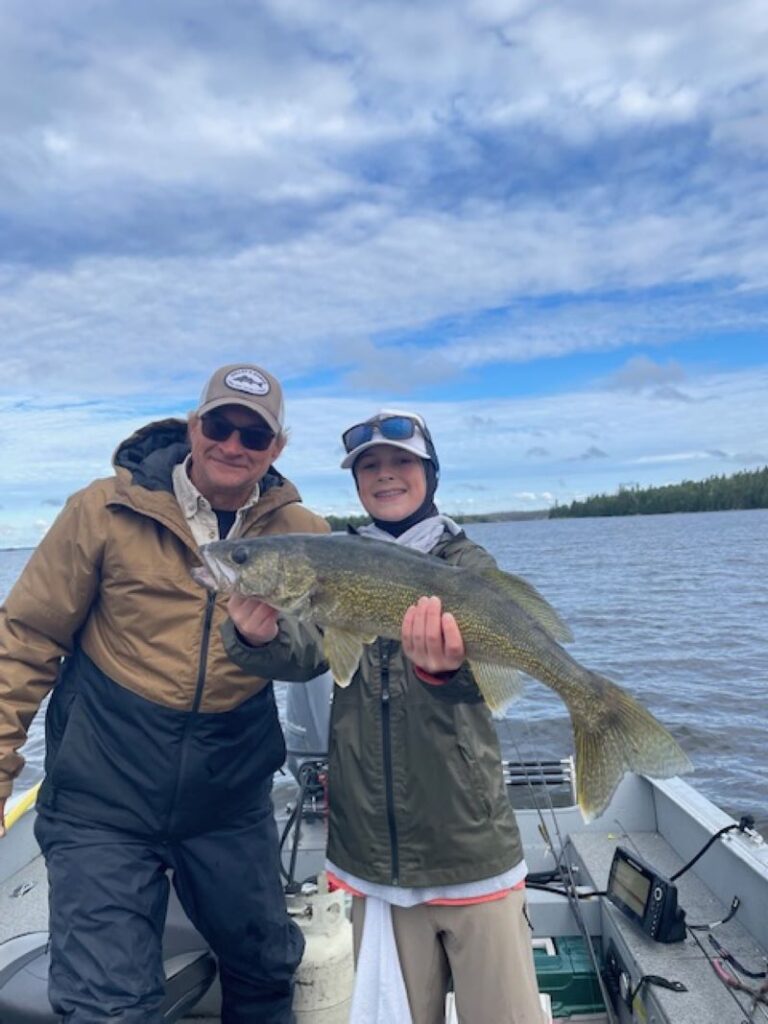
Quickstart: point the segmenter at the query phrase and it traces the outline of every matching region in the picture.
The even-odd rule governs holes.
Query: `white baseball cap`
[[[401,410],[383,409],[366,420],[347,429],[342,435],[342,440],[347,453],[341,464],[341,468],[350,468],[363,452],[376,445],[384,444],[410,452],[425,460],[433,462],[438,469],[436,454],[424,419],[418,414]]]

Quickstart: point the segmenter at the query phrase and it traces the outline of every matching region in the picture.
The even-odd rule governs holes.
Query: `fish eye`
[[[242,565],[248,560],[248,549],[243,545],[239,545],[233,549],[231,556],[231,560],[237,564]]]

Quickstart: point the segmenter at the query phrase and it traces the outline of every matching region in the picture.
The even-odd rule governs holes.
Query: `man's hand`
[[[402,645],[404,653],[417,667],[432,675],[456,671],[463,663],[465,656],[464,642],[456,620],[450,612],[443,613],[440,598],[424,596],[407,610],[402,625]]]
[[[276,637],[278,632],[277,618],[278,610],[254,597],[249,597],[234,593],[230,597],[228,603],[228,612],[240,636],[251,646],[258,646],[268,643]]]
[[[4,812],[5,808],[6,798],[0,796],[0,840],[6,833]]]

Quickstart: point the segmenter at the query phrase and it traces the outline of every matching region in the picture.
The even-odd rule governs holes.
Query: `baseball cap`
[[[261,416],[275,433],[281,433],[284,423],[284,406],[282,389],[276,378],[262,368],[254,364],[237,363],[224,366],[215,371],[203,390],[196,414],[201,416],[225,405],[239,405],[249,409]]]
[[[368,419],[349,428],[342,435],[343,444],[347,453],[341,464],[341,468],[350,468],[363,452],[376,445],[384,444],[410,452],[425,460],[433,462],[437,470],[439,465],[433,443],[424,419],[420,415],[405,411],[383,409]]]

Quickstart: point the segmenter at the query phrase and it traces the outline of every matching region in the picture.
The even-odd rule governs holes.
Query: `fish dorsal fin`
[[[554,639],[560,642],[571,642],[574,638],[569,628],[562,620],[557,612],[546,600],[532,584],[523,578],[496,568],[472,570],[492,584],[506,596],[515,601],[529,615]]]
[[[362,655],[363,644],[372,642],[375,637],[368,638],[336,627],[326,627],[323,636],[323,650],[335,682],[340,686],[344,687],[348,686],[359,664]]]
[[[487,705],[496,717],[501,718],[507,706],[522,695],[523,689],[523,681],[520,675],[516,670],[506,666],[472,659],[468,664]]]

